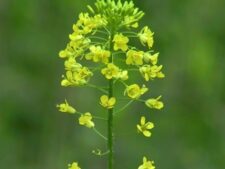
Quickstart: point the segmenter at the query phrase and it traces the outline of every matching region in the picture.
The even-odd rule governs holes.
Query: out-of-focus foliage
[[[225,75],[225,39],[224,0],[186,0],[182,1],[174,0],[136,0],[135,2],[145,13],[143,24],[151,25],[151,29],[155,32],[155,49],[160,52],[160,61],[165,67],[166,79],[152,82],[151,96],[156,97],[159,91],[164,95],[165,108],[160,113],[156,111],[152,113],[151,121],[155,122],[155,127],[152,131],[153,136],[149,141],[136,135],[136,121],[142,112],[148,112],[149,108],[142,108],[134,104],[132,108],[116,117],[116,168],[137,168],[143,159],[136,158],[143,156],[143,152],[150,152],[145,156],[150,156],[155,160],[157,169],[220,169],[225,168]],[[105,148],[103,142],[93,133],[87,129],[79,126],[68,116],[57,111],[55,106],[66,94],[68,99],[73,100],[83,112],[91,108],[96,102],[96,93],[90,89],[69,89],[61,88],[59,84],[61,72],[63,72],[63,67],[58,56],[58,52],[69,39],[65,36],[72,32],[71,24],[76,21],[79,11],[85,11],[87,4],[95,2],[90,0],[0,0],[0,137],[0,168],[33,169],[59,169],[66,168],[67,164],[74,160],[80,161],[82,168],[105,169],[105,157],[101,158],[91,155],[86,156],[94,147]],[[141,148],[137,151],[135,145],[139,144]],[[135,115],[129,116],[130,112]],[[84,96],[88,95],[88,100]]]

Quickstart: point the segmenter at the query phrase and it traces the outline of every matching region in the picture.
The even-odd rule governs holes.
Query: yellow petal
[[[145,118],[146,117],[142,116],[140,121],[141,125],[144,125],[145,123]]]
[[[146,125],[146,129],[150,129],[154,128],[154,124],[151,122],[147,122]]]
[[[140,125],[137,125],[137,128],[139,132],[142,132],[142,129]]]
[[[144,131],[143,132],[144,136],[149,137],[151,136],[151,132],[147,130],[146,130]]]
[[[116,101],[115,97],[111,97],[108,102],[109,105],[111,106],[115,105]]]
[[[66,58],[67,56],[67,52],[63,50],[62,49],[59,53],[59,57],[62,58]]]
[[[64,86],[65,87],[70,85],[71,84],[67,79],[63,79],[61,82],[61,86]]]
[[[143,159],[143,163],[146,163],[147,161],[147,159],[144,155]]]
[[[106,104],[108,101],[108,96],[106,95],[102,95],[100,99],[101,101],[101,103]]]

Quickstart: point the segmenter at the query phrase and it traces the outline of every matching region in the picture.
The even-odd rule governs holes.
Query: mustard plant
[[[59,51],[59,57],[64,59],[65,73],[62,77],[61,86],[66,87],[90,87],[102,92],[97,102],[107,113],[107,136],[104,136],[96,127],[95,119],[99,119],[106,120],[102,117],[99,117],[93,107],[92,112],[81,112],[69,104],[67,100],[62,103],[57,105],[59,111],[80,116],[78,119],[78,123],[94,131],[106,141],[108,150],[105,152],[98,150],[92,152],[98,155],[108,155],[107,169],[114,169],[114,132],[114,116],[123,111],[134,102],[139,102],[152,109],[162,109],[164,105],[161,100],[161,96],[154,98],[143,99],[142,96],[149,92],[148,83],[157,78],[164,78],[162,71],[162,65],[158,65],[158,59],[159,53],[154,53],[152,48],[154,43],[153,36],[154,34],[147,25],[139,29],[139,22],[145,13],[137,8],[132,1],[110,0],[97,0],[94,8],[87,6],[89,12],[80,13],[78,20],[73,26],[73,31],[69,36],[69,41],[64,50]],[[136,125],[137,133],[141,134],[145,137],[151,137],[151,131],[154,127],[153,123],[147,120],[146,116],[140,116],[140,122]],[[148,159],[144,155],[143,161],[137,169],[155,169],[154,162]],[[96,76],[102,76],[108,84],[104,87],[92,83],[92,79]],[[123,87],[120,97],[115,95],[115,88],[120,83]],[[78,162],[74,162],[68,165],[68,169],[80,169]],[[138,80],[131,76],[140,76],[146,84],[140,84],[134,81]],[[121,99],[127,99],[127,103],[121,107],[117,107]],[[135,46],[135,41],[137,41]]]

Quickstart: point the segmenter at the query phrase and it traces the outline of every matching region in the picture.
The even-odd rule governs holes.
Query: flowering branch
[[[122,3],[121,0],[96,0],[95,9],[88,5],[89,13],[80,13],[78,21],[73,26],[73,31],[69,36],[69,41],[65,49],[59,52],[59,57],[64,59],[65,72],[62,77],[61,86],[66,87],[89,87],[101,91],[104,95],[100,95],[98,103],[107,113],[107,119],[93,115],[94,109],[90,112],[79,112],[66,101],[56,106],[61,112],[81,115],[78,119],[79,124],[93,130],[93,131],[107,142],[107,151],[103,153],[98,149],[92,152],[99,156],[108,155],[108,169],[114,169],[114,136],[116,131],[114,131],[114,116],[120,113],[130,106],[135,101],[143,103],[151,109],[161,109],[165,106],[161,100],[161,96],[154,98],[143,99],[142,96],[149,92],[148,82],[158,78],[166,77],[162,71],[163,66],[158,64],[159,53],[153,53],[152,47],[154,42],[153,37],[154,34],[147,25],[137,31],[139,25],[139,21],[145,14],[137,8],[132,1]],[[154,128],[154,124],[147,120],[146,116],[140,115],[140,123],[136,125],[137,132],[149,138],[152,134],[151,130]],[[107,137],[96,129],[95,119],[107,121]],[[120,83],[124,89],[122,97],[129,100],[124,106],[118,107],[117,103],[122,96],[118,96],[117,87]],[[107,87],[91,84],[92,77],[99,76],[99,72],[107,83]],[[144,155],[143,160],[143,164],[138,167],[138,169],[155,169],[154,162],[148,160]],[[134,73],[140,76],[147,84],[139,84],[135,82],[133,78],[130,78]],[[141,50],[132,44],[130,38],[137,40],[147,49]],[[67,166],[71,169],[80,169],[79,164],[75,162]]]

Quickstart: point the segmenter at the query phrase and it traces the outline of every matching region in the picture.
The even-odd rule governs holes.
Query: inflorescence
[[[118,113],[126,109],[133,101],[140,102],[152,109],[162,109],[164,105],[161,100],[161,96],[154,98],[142,99],[143,95],[150,91],[147,83],[157,78],[161,79],[165,76],[162,72],[162,65],[158,64],[159,53],[154,53],[152,49],[154,42],[153,38],[154,34],[148,26],[139,29],[139,20],[143,17],[144,13],[134,6],[132,1],[123,3],[119,0],[116,2],[113,0],[98,0],[95,4],[95,9],[88,5],[89,12],[79,14],[78,20],[73,26],[73,31],[69,36],[69,41],[65,49],[59,52],[59,57],[64,60],[65,72],[62,77],[61,86],[66,87],[76,87],[80,86],[87,87],[91,87],[101,91],[103,93],[99,97],[98,102],[108,113],[112,113],[117,104],[120,99],[113,95],[112,90],[114,85],[118,83],[122,84],[124,89],[121,93],[123,98],[128,99],[128,104],[118,110],[121,110],[114,113]],[[97,112],[79,112],[66,101],[57,106],[59,111],[71,114],[76,114],[80,116],[78,120],[79,124],[91,129],[96,132],[107,141],[109,138],[105,137],[96,129],[95,118],[101,118],[93,114]],[[146,116],[140,116],[140,122],[136,127],[138,133],[142,133],[146,137],[151,137],[151,131],[154,127],[153,123],[146,120]],[[91,83],[98,71],[111,86],[105,88]],[[138,169],[155,169],[154,161],[148,161],[146,157],[143,157],[143,164],[138,167]],[[137,84],[132,77],[136,72],[147,84]],[[68,165],[68,169],[80,169],[77,162]],[[102,155],[101,151],[93,151],[98,155]],[[137,40],[137,45],[132,45],[133,40]]]

